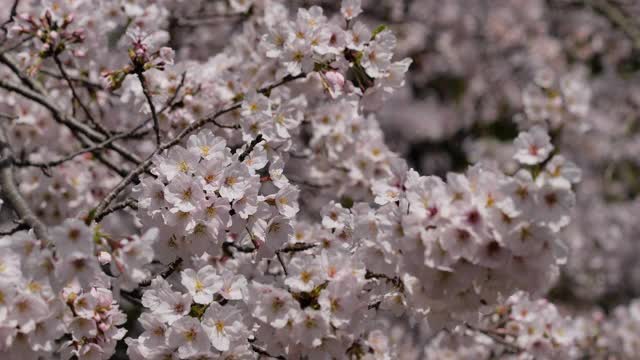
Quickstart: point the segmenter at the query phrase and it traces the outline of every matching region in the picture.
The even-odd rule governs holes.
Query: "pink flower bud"
[[[85,33],[84,29],[77,29],[73,31],[72,36],[76,37],[77,38],[82,41],[83,40],[84,40],[86,36]]]
[[[339,72],[335,71],[327,71],[325,74],[326,80],[330,83],[333,88],[341,88],[344,86],[345,80],[344,76]]]
[[[100,323],[98,326],[98,327],[102,332],[106,332],[110,327],[111,326],[107,323]]]

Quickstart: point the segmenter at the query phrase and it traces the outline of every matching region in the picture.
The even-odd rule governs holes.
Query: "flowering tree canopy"
[[[526,0],[302,1],[264,0],[0,0],[2,15],[0,49],[0,190],[2,197],[0,249],[0,359],[539,359],[634,358],[640,350],[640,300],[633,300],[640,287],[636,219],[638,119],[640,104],[637,55],[640,50],[640,27],[630,16],[639,7],[605,1]]]

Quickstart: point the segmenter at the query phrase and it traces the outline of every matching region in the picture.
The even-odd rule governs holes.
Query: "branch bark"
[[[34,231],[38,239],[42,240],[44,244],[48,244],[48,231],[46,226],[33,212],[19,190],[14,180],[12,159],[13,155],[9,146],[4,129],[0,130],[0,144],[3,154],[2,164],[0,170],[0,185],[3,197],[7,202],[10,207],[14,209],[21,221],[31,227]]]

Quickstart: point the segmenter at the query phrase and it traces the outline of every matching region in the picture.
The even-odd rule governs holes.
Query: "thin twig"
[[[81,84],[86,87],[95,89],[100,90],[104,90],[104,88],[101,84],[90,81],[90,80],[77,77],[68,76],[69,79],[74,82]],[[64,77],[46,69],[41,69],[40,68],[39,73],[55,78],[60,80],[64,80]]]
[[[28,99],[32,100],[46,108],[52,115],[55,121],[68,127],[77,139],[81,134],[87,138],[78,139],[86,146],[94,146],[94,141],[102,141],[106,140],[105,135],[100,133],[83,123],[79,122],[73,118],[67,116],[45,96],[39,93],[8,82],[0,78],[0,87],[23,96]],[[141,160],[127,149],[115,143],[110,143],[107,147],[115,151],[126,160],[136,164],[140,164]],[[121,168],[119,173],[125,172]],[[101,159],[98,155],[99,160]]]
[[[242,154],[239,155],[239,161],[242,162],[246,159],[258,144],[263,141],[263,137],[262,134],[258,134],[254,140],[252,140],[248,147],[244,150]]]
[[[6,36],[8,32],[6,28],[6,26],[14,21],[13,19],[17,14],[17,10],[20,0],[14,0],[14,2],[11,8],[10,7],[10,11],[8,19],[1,24],[0,27],[5,34],[5,36]]]
[[[246,253],[251,253],[256,251],[256,247],[243,246],[236,244],[232,242],[225,242],[221,245],[225,248],[231,247],[235,249],[239,252]]]
[[[0,52],[0,62],[6,65],[19,79],[23,84],[32,90],[42,94],[44,93],[44,89],[34,82],[30,77],[23,74],[17,64],[4,54]]]
[[[183,261],[183,259],[179,257],[167,265],[167,269],[166,269],[159,274],[163,279],[167,279],[170,276],[179,268]],[[151,285],[152,281],[155,276],[154,277],[147,279],[143,281],[138,284],[139,287],[147,287]]]
[[[87,147],[62,157],[58,159],[46,162],[36,162],[23,160],[19,161],[14,161],[14,165],[21,167],[37,167],[46,169],[60,165],[78,156],[86,153],[93,152],[106,148],[113,142],[117,140],[132,137],[134,133],[141,129],[145,125],[147,121],[126,132],[114,135],[108,139],[100,143],[93,146]],[[184,84],[186,73],[183,73],[179,84],[174,95],[168,100],[166,104],[158,113],[161,113],[170,107],[175,100],[179,91]],[[1,113],[0,117],[4,117]],[[152,119],[148,119],[149,122]]]
[[[300,243],[296,243],[289,245],[280,249],[276,251],[276,256],[284,272],[285,276],[288,276],[288,271],[281,254],[284,253],[293,253],[305,251],[316,247],[316,244]]]
[[[279,250],[278,251],[278,252],[285,253],[293,253],[305,251],[313,248],[317,247],[317,244],[299,242],[297,243],[291,244]]]
[[[101,132],[106,135],[110,135],[110,132],[105,128],[100,125],[93,116],[89,109],[84,103],[78,94],[76,90],[72,80],[68,75],[63,65],[58,56],[59,55],[54,55],[53,57],[56,64],[62,76],[66,82],[70,89],[73,97],[82,109],[91,123]]]
[[[282,258],[281,253],[280,251],[276,251],[276,256],[283,270],[285,276],[288,276],[288,271],[286,266]]]
[[[159,121],[153,101],[150,93],[148,88],[146,80],[142,72],[138,72],[137,77],[141,85],[143,92],[151,111],[156,140],[156,145],[160,147],[161,141],[160,136]]]
[[[242,20],[247,18],[252,14],[251,10],[246,12],[226,13],[222,13],[204,14],[196,16],[187,16],[179,18],[174,18],[175,25],[179,27],[196,27],[202,25],[218,25],[226,23],[226,20],[239,18],[237,19]]]
[[[147,157],[147,159],[134,169],[115,186],[112,190],[98,205],[95,212],[97,218],[101,215],[113,200],[132,182],[141,174],[147,170],[152,164],[154,157],[164,151],[176,145],[192,132],[202,127],[213,120],[227,113],[240,108],[240,105],[234,105],[233,107],[227,108],[216,113],[210,117],[202,119],[193,123],[185,129],[173,139],[161,145]]]
[[[240,104],[234,105],[219,111],[210,116],[201,119],[191,124],[184,129],[176,136],[171,140],[159,146],[148,156],[146,160],[141,163],[134,169],[116,185],[98,205],[95,210],[96,217],[100,215],[116,198],[132,182],[141,174],[147,170],[151,165],[155,156],[172,147],[178,144],[185,138],[194,131],[199,129],[209,123],[213,123],[218,125],[216,119],[223,115],[241,108]],[[288,77],[287,81],[281,81],[276,84],[265,88],[270,90],[278,86],[282,85],[301,77]],[[3,85],[0,79],[0,87]]]
[[[21,39],[16,43],[0,50],[0,54],[4,54],[12,51],[18,48],[25,43],[33,39],[35,37],[32,35],[30,35],[26,37],[22,39]]]
[[[282,355],[275,356],[270,354],[266,350],[262,348],[257,346],[258,345],[251,344],[251,349],[258,354],[269,358],[282,360],[286,360],[286,358]]]
[[[14,165],[21,167],[32,167],[49,168],[57,166],[69,161],[78,156],[86,153],[93,152],[103,149],[107,146],[114,141],[125,137],[129,134],[124,133],[123,134],[115,135],[101,143],[88,147],[79,150],[70,154],[64,156],[58,159],[45,162],[37,162],[25,160],[18,160],[14,161]]]
[[[284,77],[281,81],[260,89],[257,92],[269,97],[272,90],[278,87],[287,83],[298,79],[304,78],[308,75],[305,73],[301,73],[295,76],[288,75]]]
[[[8,230],[4,231],[0,231],[0,236],[9,236],[16,233],[16,232],[28,230],[31,228],[29,225],[22,221],[17,221],[17,225],[12,228]]]
[[[110,214],[115,212],[126,208],[130,208],[134,210],[138,210],[137,200],[133,199],[127,199],[123,201],[118,203],[117,203],[110,207],[105,210],[104,212],[100,214],[100,217],[96,217],[95,219],[96,223],[98,223],[105,217]]]
[[[181,79],[173,95],[157,113],[159,115],[163,113],[168,109],[172,109],[174,105],[174,101],[176,100],[181,89],[184,86],[186,78],[186,72],[182,72]],[[131,137],[132,138],[144,137],[146,134],[146,132],[136,133],[140,130],[148,124],[148,123],[153,121],[153,117],[149,117],[144,121],[133,129],[128,132],[127,138]]]

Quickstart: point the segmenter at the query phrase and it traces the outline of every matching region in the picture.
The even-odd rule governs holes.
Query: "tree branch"
[[[258,134],[254,140],[252,140],[248,147],[244,150],[242,154],[239,155],[239,161],[242,162],[246,159],[246,157],[250,155],[250,154],[253,150],[259,143],[263,141],[263,137],[262,134]]]
[[[286,360],[286,358],[284,356],[280,355],[276,356],[272,355],[269,353],[264,349],[254,344],[251,344],[251,349],[258,354],[269,358],[281,360]]]
[[[5,34],[5,36],[6,36],[8,32],[6,28],[7,25],[13,22],[13,18],[17,15],[17,9],[20,2],[20,0],[14,0],[14,2],[10,9],[10,11],[8,19],[1,24],[0,27]]]
[[[24,223],[22,220],[18,220],[14,222],[18,223],[12,228],[8,230],[4,231],[0,231],[0,236],[9,236],[17,232],[27,230],[31,228],[28,224]]]
[[[29,77],[24,75],[20,70],[18,66],[8,57],[4,53],[0,53],[0,62],[7,66],[19,79],[23,84],[32,90],[42,94],[44,93],[44,90]]]
[[[216,113],[210,117],[204,118],[191,124],[173,139],[168,142],[161,145],[154,151],[137,167],[133,170],[117,185],[112,190],[98,205],[95,212],[96,214],[95,218],[99,218],[112,201],[132,182],[141,174],[147,170],[151,165],[155,156],[176,145],[192,132],[204,126],[209,122],[213,122],[214,120],[222,115],[240,108],[240,105],[234,105],[234,106],[227,108]]]
[[[84,103],[78,94],[72,81],[65,70],[63,65],[58,56],[59,55],[54,55],[53,57],[56,64],[62,76],[66,82],[70,89],[73,97],[78,103],[89,120],[93,126],[107,136],[111,133],[107,129],[101,126],[96,120],[91,113],[88,107]]]
[[[166,269],[159,274],[163,279],[167,279],[170,276],[179,268],[183,261],[183,259],[179,257],[172,262],[167,265],[167,269]],[[149,279],[143,281],[139,283],[138,287],[147,287],[151,285],[153,278],[149,278]]]
[[[13,175],[12,154],[4,130],[0,131],[0,145],[3,151],[3,159],[0,171],[0,186],[2,191],[3,197],[14,210],[23,223],[25,223],[33,229],[38,239],[45,244],[49,242],[47,227],[33,212],[15,184]]]
[[[184,129],[175,137],[171,140],[157,147],[139,166],[134,169],[114,187],[98,205],[95,210],[95,217],[99,217],[105,210],[127,186],[150,167],[155,156],[172,147],[180,143],[185,138],[194,131],[199,129],[209,123],[213,123],[219,126],[216,119],[223,115],[241,108],[241,104],[238,103],[199,120],[191,124]],[[288,77],[284,80],[265,88],[270,90],[278,86],[281,86],[302,76]],[[264,91],[264,88],[258,91]],[[3,84],[0,81],[0,86]]]
[[[138,209],[137,200],[133,199],[127,199],[114,205],[108,208],[102,213],[100,214],[100,218],[96,216],[95,220],[96,222],[100,222],[103,218],[112,213],[126,208],[128,207],[134,209],[132,210],[136,210]]]
[[[79,122],[73,118],[67,116],[43,95],[33,91],[0,79],[0,87],[16,93],[41,105],[49,111],[57,122],[66,126],[71,130],[74,135],[82,134],[90,141],[102,141],[107,140],[105,136],[85,124]],[[142,161],[127,149],[111,142],[107,147],[112,149],[125,159],[138,165]],[[88,144],[89,147],[95,144]]]
[[[38,167],[44,170],[49,169],[47,168],[58,166],[78,156],[86,153],[93,152],[104,149],[114,142],[114,141],[131,137],[147,123],[147,122],[152,120],[147,118],[143,123],[128,131],[118,134],[112,136],[106,140],[98,144],[84,148],[55,160],[44,162],[36,162],[25,160],[14,160],[14,165],[20,167]],[[172,98],[168,100],[165,106],[158,112],[159,114],[170,108],[177,97],[178,93],[184,84],[186,73],[183,73],[179,84]],[[123,177],[127,175],[126,172]]]
[[[156,145],[160,147],[161,141],[160,136],[159,121],[154,104],[153,103],[152,98],[147,85],[146,80],[142,72],[138,72],[137,77],[141,85],[143,92],[151,111],[156,140]]]

